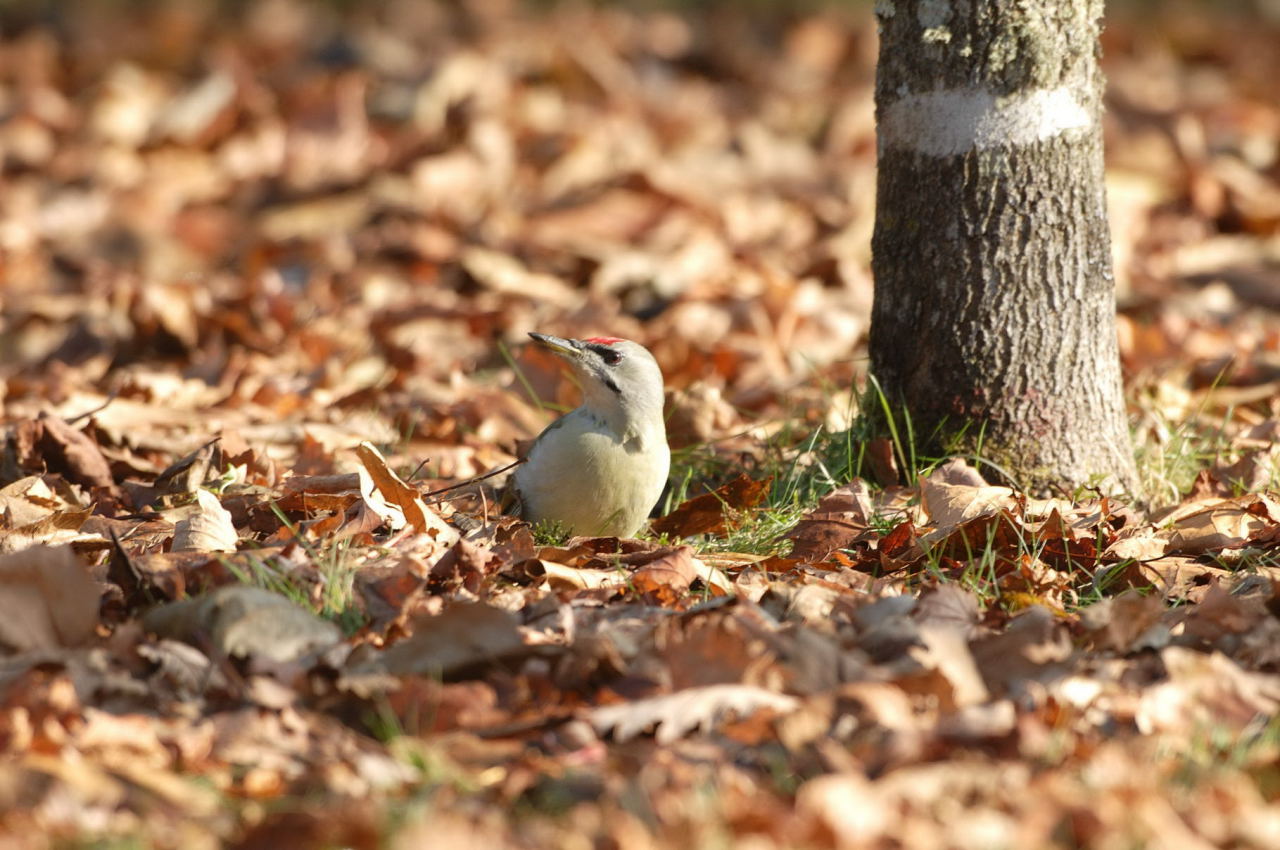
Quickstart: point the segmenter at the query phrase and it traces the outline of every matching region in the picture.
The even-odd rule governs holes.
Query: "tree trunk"
[[[1134,491],[1136,475],[1123,402],[1114,322],[1115,302],[1104,188],[1100,122],[1103,81],[1098,62],[1101,0],[883,0],[876,6],[882,32],[876,94],[879,145],[877,210],[873,244],[875,295],[870,339],[872,370],[891,405],[904,405],[921,450],[975,452],[998,466],[1015,483],[1034,491],[1092,483]]]

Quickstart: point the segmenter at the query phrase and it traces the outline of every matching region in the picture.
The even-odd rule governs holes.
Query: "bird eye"
[[[621,362],[623,356],[621,352],[611,349],[604,349],[602,352],[602,357],[607,365],[614,366]]]

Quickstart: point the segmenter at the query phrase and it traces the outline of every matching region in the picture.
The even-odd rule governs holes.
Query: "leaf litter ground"
[[[1276,470],[1280,376],[1280,111],[1274,103],[1275,23],[1172,5],[1155,20],[1114,19],[1107,32],[1109,185],[1121,307],[1121,342],[1147,499],[1127,501],[1084,492],[1040,500],[984,480],[980,461],[911,459],[909,445],[859,441],[874,180],[874,28],[866,12],[756,13],[561,9],[529,15],[504,2],[334,7],[270,0],[234,16],[211,4],[79,4],[52,17],[9,7],[0,55],[4,336],[0,540],[0,823],[15,848],[132,841],[146,846],[1071,847],[1280,846],[1280,506]],[[642,540],[570,539],[496,515],[492,480],[453,487],[505,464],[575,393],[549,359],[520,345],[532,329],[567,335],[609,331],[650,345],[667,373],[674,478],[654,529]]]

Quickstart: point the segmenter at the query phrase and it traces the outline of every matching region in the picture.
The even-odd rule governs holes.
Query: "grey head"
[[[530,337],[542,347],[553,352],[569,363],[582,388],[584,407],[622,437],[631,435],[648,436],[658,430],[663,434],[663,376],[654,358],[646,348],[632,341],[613,337],[592,337],[584,339],[567,339],[539,333],[530,333]]]

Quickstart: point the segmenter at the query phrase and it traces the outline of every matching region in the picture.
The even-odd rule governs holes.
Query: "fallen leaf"
[[[1004,632],[978,638],[970,644],[973,656],[987,686],[993,693],[1016,695],[1030,683],[1065,674],[1064,662],[1072,655],[1073,646],[1065,625],[1051,610],[1036,604],[1024,610],[1012,619]]]
[[[534,578],[543,578],[547,586],[554,590],[589,589],[607,587],[623,587],[630,581],[630,576],[622,570],[607,570],[576,568],[553,561],[538,559],[530,559],[516,565],[515,570],[519,573],[528,575]]]
[[[879,567],[887,574],[915,565],[924,554],[919,542],[915,525],[910,519],[906,519],[895,527],[878,542]]]
[[[22,551],[0,556],[0,644],[16,652],[74,646],[84,643],[93,635],[98,622],[99,589],[70,547],[33,546]]]
[[[1261,599],[1254,595],[1242,596],[1231,592],[1226,584],[1221,581],[1214,581],[1198,604],[1188,609],[1182,622],[1185,635],[1212,645],[1229,635],[1241,635],[1260,628],[1270,615]]]
[[[1135,720],[1143,734],[1168,733],[1185,733],[1198,729],[1228,728],[1237,731],[1260,717],[1274,716],[1280,709],[1280,676],[1246,671],[1226,656],[1216,652],[1207,654],[1181,647],[1169,646],[1159,652],[1169,679],[1142,692]]]
[[[1138,565],[1138,574],[1142,579],[1129,582],[1134,586],[1141,587],[1148,583],[1158,589],[1160,597],[1167,599],[1187,599],[1196,587],[1202,586],[1216,577],[1221,578],[1228,574],[1225,569],[1188,556],[1169,555]]]
[[[74,506],[68,505],[55,493],[41,477],[32,475],[18,479],[0,489],[0,517],[6,521],[8,528],[15,528],[35,523],[46,518],[56,511]]]
[[[185,144],[198,144],[212,133],[215,124],[229,112],[237,90],[234,78],[224,70],[209,75],[182,94],[170,101],[156,119],[155,131],[157,135],[170,137],[175,141]]]
[[[898,485],[901,477],[894,449],[894,443],[886,438],[877,438],[869,441],[866,445],[866,456],[872,471],[873,480],[881,486],[886,488]]]
[[[932,477],[921,481],[922,504],[937,534],[944,534],[961,523],[1016,506],[1016,500],[1011,489],[1006,487],[956,485],[934,480]]]
[[[910,655],[927,669],[935,670],[950,684],[950,698],[944,708],[948,710],[974,705],[986,701],[990,695],[969,648],[968,642],[962,630],[947,626],[926,625],[920,628],[919,635],[924,647],[910,650]]]
[[[174,462],[157,476],[152,485],[158,493],[186,494],[196,492],[205,484],[216,454],[220,438],[215,438],[194,451]]]
[[[922,626],[956,629],[967,639],[976,634],[976,626],[981,617],[981,606],[977,597],[972,591],[952,583],[944,583],[922,594],[911,612],[912,619]]]
[[[527,298],[535,298],[540,302],[556,304],[564,308],[572,308],[582,299],[580,293],[555,276],[547,274],[532,272],[513,256],[479,247],[470,247],[463,252],[462,262],[467,272],[483,286],[497,292],[517,295]]]
[[[871,539],[874,534],[870,526],[874,511],[869,486],[861,479],[856,479],[822,498],[815,509],[804,516],[787,536],[793,541],[792,556],[812,561],[824,561],[836,550],[850,548],[858,542]]]
[[[1168,551],[1170,544],[1169,539],[1150,532],[1145,532],[1118,538],[1107,547],[1103,554],[1104,558],[1110,561],[1134,560],[1141,561],[1147,561],[1164,556]]]
[[[114,489],[114,482],[109,465],[94,440],[81,431],[74,428],[58,417],[42,413],[37,421],[40,429],[39,445],[48,468],[65,474],[69,480],[79,484]]]
[[[429,675],[450,678],[461,675],[470,669],[529,654],[537,650],[526,645],[515,617],[510,613],[488,605],[473,603],[454,603],[439,615],[419,618],[413,622],[411,636],[394,644],[376,658],[357,668],[353,673],[382,672],[397,675]]]
[[[403,482],[387,464],[380,452],[370,442],[364,441],[357,446],[356,452],[364,468],[387,501],[400,509],[406,519],[419,533],[431,536],[443,545],[451,545],[459,539],[458,532],[442,520],[433,510],[424,504],[418,491]]]
[[[781,714],[795,709],[800,704],[796,698],[749,685],[721,684],[686,689],[672,694],[638,700],[633,702],[595,708],[588,713],[589,720],[600,734],[612,733],[614,741],[625,742],[653,727],[658,744],[669,744],[695,730],[710,732],[718,722],[731,712],[741,719],[761,710],[767,710]]]
[[[475,593],[480,591],[483,579],[493,569],[492,565],[496,558],[493,552],[466,539],[460,539],[433,564],[430,570],[430,577],[437,582],[455,583]]]
[[[639,593],[646,593],[664,591],[684,592],[699,575],[695,566],[692,546],[681,546],[659,551],[658,556],[648,560],[631,574],[631,583]]]
[[[227,552],[236,552],[239,536],[233,522],[230,512],[225,509],[217,496],[207,490],[200,489],[195,492],[195,504],[188,514],[175,523],[172,551]]]
[[[233,657],[260,659],[277,663],[294,662],[327,649],[340,641],[343,636],[335,625],[318,617],[280,594],[250,585],[229,585],[194,598],[168,603],[151,610],[143,618],[144,627],[161,636],[199,645],[204,638],[218,651]]]
[[[860,773],[842,773],[817,777],[805,782],[796,793],[796,808],[799,813],[820,823],[836,838],[838,848],[851,848],[871,845],[895,826],[895,814],[881,796],[878,787]]]
[[[1181,506],[1175,514],[1170,517],[1171,527],[1158,534],[1168,540],[1168,554],[1194,556],[1238,544],[1266,526],[1266,522],[1249,510],[1252,500],[1213,500],[1209,504]]]
[[[1158,622],[1165,612],[1165,606],[1160,596],[1140,593],[1131,589],[1115,597],[1109,597],[1079,610],[1081,626],[1088,632],[1090,641],[1095,648],[1116,652],[1130,652],[1136,640]]]
[[[979,488],[990,487],[989,483],[980,472],[967,462],[964,458],[952,457],[935,467],[926,480],[933,484]]]
[[[693,558],[692,564],[695,575],[716,595],[733,595],[733,584],[731,579],[719,568],[706,562],[699,558]]]
[[[75,545],[79,551],[107,548],[110,544],[101,534],[80,531],[90,515],[90,509],[68,511],[57,511],[37,521],[6,531],[0,531],[0,554],[18,551],[37,544],[50,546]]]
[[[667,516],[655,520],[650,524],[655,533],[673,538],[682,538],[700,534],[723,533],[726,529],[726,518],[728,513],[748,509],[760,503],[768,494],[772,479],[753,480],[743,474],[711,492],[697,496],[682,503]]]

